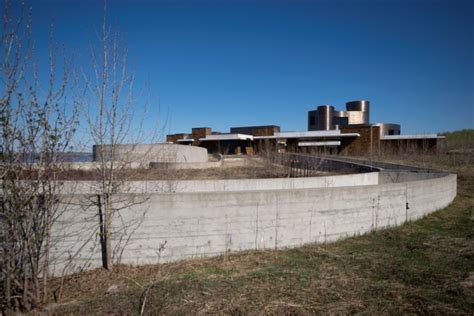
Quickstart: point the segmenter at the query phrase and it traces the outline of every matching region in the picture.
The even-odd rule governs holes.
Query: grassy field
[[[291,250],[237,253],[230,256],[135,268],[123,266],[111,273],[100,269],[69,277],[66,281],[62,303],[53,307],[56,314],[138,314],[142,305],[145,314],[180,314],[213,313],[247,314],[262,313],[294,313],[298,314],[335,313],[395,314],[400,313],[435,314],[472,314],[474,310],[474,166],[473,157],[452,156],[424,157],[413,159],[412,164],[435,167],[460,172],[458,196],[451,206],[415,222],[408,223],[400,227],[376,232],[371,234],[326,245],[311,245]]]
[[[440,143],[440,147],[446,151],[453,150],[463,152],[469,151],[467,152],[474,153],[474,129],[465,129],[459,131],[440,133],[446,137],[445,140]]]

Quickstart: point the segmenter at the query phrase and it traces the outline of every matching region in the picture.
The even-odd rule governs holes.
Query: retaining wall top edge
[[[291,179],[288,187],[284,187],[263,189],[254,189],[224,190],[208,191],[172,191],[174,190],[159,192],[121,192],[116,194],[124,195],[131,194],[139,195],[162,194],[195,194],[212,193],[216,194],[221,193],[260,192],[276,191],[274,192],[288,191],[313,190],[354,188],[356,187],[391,186],[399,184],[413,183],[417,183],[435,180],[439,180],[443,178],[449,178],[453,176],[457,179],[457,175],[453,173],[432,173],[433,177],[426,179],[417,179],[405,181],[380,183],[379,178],[377,184],[348,185],[330,186],[321,186],[297,188],[292,188],[291,183],[318,180],[318,185],[323,181],[336,178],[340,179],[343,177],[349,178],[371,174],[375,174],[382,175],[378,172],[372,172],[370,173],[316,177],[285,178],[251,179],[238,179],[216,180],[185,180],[171,181],[171,183],[192,184],[200,183],[202,181],[211,184],[223,184],[231,182],[241,182],[244,184],[253,181],[257,182],[274,181],[280,182],[286,179]],[[72,181],[68,180],[63,182],[66,184],[78,183],[83,189],[87,184],[92,185],[99,183],[96,181]],[[151,185],[169,182],[166,180],[154,180],[152,181],[130,181],[131,185],[145,183]],[[61,194],[65,196],[84,195],[91,195],[96,194],[93,192],[84,191],[80,192],[65,192]],[[401,173],[396,171],[391,172],[387,171],[383,173]],[[404,172],[404,173],[417,174],[417,173]],[[66,191],[67,189],[62,189]]]
[[[423,181],[432,180],[448,177],[453,175],[457,177],[457,174],[455,173],[446,172],[442,171],[432,172],[433,171],[427,172],[420,171],[396,170],[384,170],[379,173],[379,183],[380,181],[380,176],[385,175],[393,174],[394,175],[400,174],[411,175],[427,175],[431,176],[428,178],[423,178],[410,180],[390,182],[388,183],[410,183]],[[380,183],[383,184],[387,184],[385,183]]]
[[[307,182],[315,181],[320,182],[334,179],[341,180],[355,178],[365,178],[367,175],[372,176],[379,173],[377,172],[367,172],[365,173],[359,173],[339,175],[315,177],[278,178],[269,178],[247,179],[215,179],[193,180],[145,180],[127,181],[127,184],[132,185],[158,185],[168,183],[176,185],[181,184],[187,185],[199,184],[209,185],[216,184],[214,185],[225,184],[247,184],[251,183],[257,185],[260,183],[265,183],[269,182],[278,183],[286,180],[290,183]],[[89,185],[93,186],[99,184],[99,181],[86,180],[82,181],[67,180],[62,182],[64,186],[70,186],[77,185],[83,187]],[[347,185],[350,186],[357,186],[355,185]]]
[[[266,178],[232,179],[221,179],[183,180],[135,180],[127,181],[127,183],[141,183],[143,182],[149,184],[167,182],[177,183],[178,182],[186,183],[197,182],[206,182],[210,183],[221,182],[239,182],[243,181],[247,182],[249,181],[253,182],[270,181],[281,181],[285,179],[290,179],[294,181],[312,180],[319,179],[323,179],[341,177],[348,177],[361,176],[369,174],[378,174],[378,171],[372,171],[374,172],[357,173],[334,175],[328,176],[306,177],[295,177],[289,178],[285,177],[275,178]],[[90,184],[97,183],[100,181],[88,180],[62,180],[58,182],[61,182],[65,184],[73,183]]]
[[[239,195],[267,193],[271,193],[280,194],[284,192],[288,192],[297,193],[307,191],[316,191],[320,192],[329,191],[341,191],[353,189],[360,189],[364,188],[369,190],[377,188],[381,189],[384,188],[388,188],[405,187],[406,183],[388,183],[386,184],[380,184],[356,186],[325,187],[305,188],[298,188],[270,189],[266,190],[262,189],[254,190],[218,191],[196,192],[161,192],[139,193],[118,193],[115,195],[122,196],[132,195],[135,196],[152,196],[159,195],[166,196],[181,195],[179,196],[188,195],[193,195],[197,196],[210,194],[215,195]],[[94,193],[74,193],[70,194],[62,194],[62,196],[94,196]],[[429,181],[433,179],[429,179],[424,181]]]

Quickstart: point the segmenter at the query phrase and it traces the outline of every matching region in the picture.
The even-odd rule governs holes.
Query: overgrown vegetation
[[[446,132],[440,134],[446,137],[444,141],[441,141],[440,147],[445,150],[465,151],[467,149],[472,152],[474,149],[474,129],[464,129],[458,131]]]
[[[68,150],[77,122],[77,114],[74,94],[70,91],[75,79],[71,76],[71,62],[66,51],[55,42],[53,28],[51,28],[47,69],[45,73],[39,71],[40,67],[36,59],[32,33],[32,14],[21,4],[19,16],[14,18],[9,1],[4,1],[2,8],[3,27],[0,32],[0,193],[0,314],[30,309],[45,303],[49,298],[49,267],[54,258],[50,258],[50,250],[54,247],[56,240],[51,233],[53,225],[64,210],[60,204],[58,197],[61,191],[61,185],[56,179],[57,172],[61,169],[60,154]],[[28,182],[22,181],[25,173],[31,174],[35,162],[35,172]],[[39,80],[40,74],[47,78],[46,83]]]
[[[126,51],[121,52],[116,38],[112,39],[106,20],[105,0],[104,7],[101,43],[102,54],[91,51],[92,69],[78,72],[73,63],[73,55],[68,53],[63,45],[56,42],[54,36],[54,25],[50,26],[49,53],[46,59],[37,59],[33,31],[33,12],[25,3],[5,0],[2,5],[2,25],[0,32],[0,136],[0,315],[22,312],[42,306],[54,295],[57,300],[61,297],[61,289],[53,294],[49,281],[50,268],[59,261],[52,253],[70,232],[62,233],[55,232],[55,224],[66,220],[62,217],[68,207],[68,198],[61,194],[63,189],[61,175],[67,173],[63,159],[72,148],[77,127],[81,118],[88,123],[91,140],[98,144],[110,142],[112,147],[129,139],[132,121],[129,117],[131,112],[142,117],[139,110],[144,108],[132,98],[131,88],[133,79],[126,70]],[[95,189],[97,195],[82,204],[84,210],[96,206],[100,240],[104,267],[111,269],[113,263],[118,261],[123,238],[118,232],[114,237],[118,242],[111,248],[112,216],[118,212],[117,203],[129,205],[141,203],[136,199],[121,200],[113,197],[124,180],[114,178],[119,163],[106,161],[103,153],[99,153],[100,161],[96,173],[101,181]],[[76,238],[66,246],[67,259],[63,260],[63,270],[55,275],[65,274],[75,254],[74,246],[83,247]],[[123,231],[135,224],[138,220],[134,219],[117,228]],[[86,113],[78,113],[97,103],[97,108]],[[95,80],[88,78],[87,73],[95,74]],[[141,129],[134,124],[133,128],[136,134]],[[93,239],[97,234],[92,231],[88,238]]]
[[[235,314],[274,313],[344,313],[392,314],[405,313],[436,314],[471,314],[474,310],[474,184],[474,165],[471,157],[442,155],[433,156],[405,158],[404,162],[408,164],[428,166],[463,172],[458,175],[458,195],[452,205],[421,220],[398,227],[326,245],[312,245],[290,250],[240,253],[221,257],[153,266],[137,267],[121,266],[112,273],[102,270],[97,270],[71,276],[67,279],[63,305],[56,306],[55,311],[59,314],[69,313],[94,314],[123,313],[128,314],[139,313],[144,291],[151,282],[158,282],[149,290],[144,314],[231,313]]]
[[[255,159],[242,158],[243,162],[238,165],[229,165],[225,162],[223,166],[203,169],[151,169],[147,168],[115,170],[115,177],[118,179],[125,179],[125,181],[148,180],[204,180],[227,179],[251,179],[274,178],[285,178],[290,176],[288,171],[289,167],[269,163]],[[101,176],[95,169],[87,170],[75,169],[65,170],[58,170],[57,174],[57,178],[61,180],[101,180]],[[350,171],[331,172],[321,171],[317,171],[310,174],[313,176],[325,176],[333,174],[340,174],[349,173]],[[21,176],[25,179],[36,177],[36,173],[34,170]],[[300,176],[305,176],[302,172]]]

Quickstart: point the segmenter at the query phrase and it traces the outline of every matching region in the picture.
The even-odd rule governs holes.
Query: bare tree
[[[48,290],[49,268],[50,263],[49,252],[52,244],[51,229],[61,212],[59,197],[61,183],[56,179],[61,170],[61,153],[67,151],[77,123],[77,114],[74,101],[69,96],[71,61],[67,59],[64,48],[60,48],[54,41],[52,27],[49,48],[49,71],[45,84],[41,84],[40,76],[34,54],[34,47],[32,37],[32,18],[31,9],[26,12],[25,6],[21,5],[21,11],[17,19],[11,14],[9,1],[5,1],[3,7],[3,25],[1,37],[1,49],[0,74],[2,83],[0,92],[1,152],[0,174],[1,178],[0,241],[0,308],[5,311],[26,310],[46,302],[49,295]]]
[[[111,31],[106,20],[107,6],[104,0],[102,25],[100,33],[99,48],[91,48],[91,70],[83,72],[86,89],[83,99],[84,117],[90,137],[94,145],[93,154],[96,164],[97,184],[93,191],[98,192],[91,202],[98,208],[98,213],[103,267],[112,271],[114,258],[119,261],[123,250],[123,244],[128,242],[130,237],[141,221],[139,220],[123,221],[120,217],[120,210],[145,201],[147,197],[128,194],[118,194],[127,192],[127,178],[130,174],[130,168],[134,166],[143,166],[139,156],[134,154],[134,149],[138,144],[155,139],[156,133],[145,133],[143,127],[145,120],[148,116],[148,99],[136,93],[134,76],[127,68],[128,51],[117,32]],[[114,247],[111,241],[114,228],[116,232],[118,242]],[[118,218],[117,223],[122,222],[121,227],[113,227],[112,223],[113,217]],[[143,218],[144,214],[140,214],[138,218]],[[121,146],[128,143],[128,147]]]

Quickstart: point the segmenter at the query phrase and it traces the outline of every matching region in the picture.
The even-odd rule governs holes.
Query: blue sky
[[[284,130],[306,130],[307,112],[321,104],[331,104],[342,111],[346,101],[364,99],[371,101],[371,122],[401,123],[403,133],[437,132],[474,127],[474,1],[351,0],[317,1],[108,1],[108,21],[118,28],[128,43],[130,68],[134,71],[140,85],[148,81],[154,96],[160,95],[162,109],[169,109],[170,119],[166,132],[190,132],[191,127],[206,126],[225,132],[232,126],[277,124]],[[76,52],[78,65],[89,57],[85,48],[96,40],[102,12],[100,1],[30,1],[33,8],[35,36],[39,55],[46,53],[48,28],[54,17],[58,39]]]

